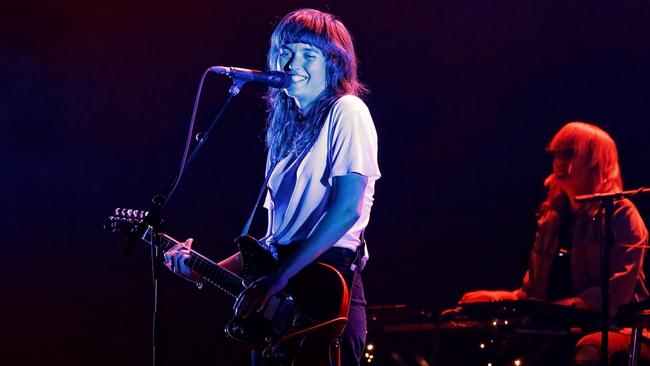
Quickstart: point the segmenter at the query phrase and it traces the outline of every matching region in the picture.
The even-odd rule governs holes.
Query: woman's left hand
[[[245,318],[256,312],[261,312],[270,298],[285,288],[289,280],[277,273],[273,273],[269,275],[259,278],[254,282],[238,296],[234,306],[234,311],[236,316],[241,316]]]

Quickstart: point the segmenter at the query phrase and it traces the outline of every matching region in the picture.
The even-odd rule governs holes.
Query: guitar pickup
[[[268,320],[272,320],[278,308],[282,302],[282,301],[279,296],[272,296],[268,301],[266,307],[264,308],[263,317]]]
[[[273,296],[268,302],[262,315],[265,319],[269,321],[273,330],[276,335],[283,334],[287,329],[291,327],[293,321],[294,301],[292,297],[285,294],[278,296]]]

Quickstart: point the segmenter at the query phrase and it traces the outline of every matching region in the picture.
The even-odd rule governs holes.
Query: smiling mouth
[[[299,82],[307,80],[307,77],[300,75],[291,75],[291,78],[293,82]]]

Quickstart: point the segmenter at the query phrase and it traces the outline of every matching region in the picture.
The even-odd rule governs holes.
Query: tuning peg
[[[143,220],[147,217],[149,213],[148,211],[123,208],[116,208],[112,217],[112,218],[117,219],[121,219],[122,221],[135,222],[139,220]]]

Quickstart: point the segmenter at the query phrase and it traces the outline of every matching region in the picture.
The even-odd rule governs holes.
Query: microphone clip
[[[250,80],[242,79],[244,78],[235,77],[231,76],[232,82],[232,84],[229,89],[229,94],[233,96],[237,96],[240,92],[242,87]]]

